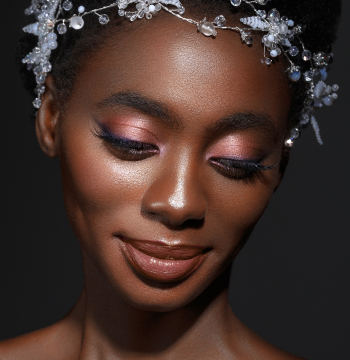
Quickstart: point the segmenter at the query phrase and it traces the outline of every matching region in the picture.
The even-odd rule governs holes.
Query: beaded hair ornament
[[[261,5],[266,5],[269,0],[229,0],[233,7],[239,7],[243,2],[250,5],[256,16],[241,18],[240,22],[246,27],[234,27],[226,26],[226,20],[223,15],[219,15],[211,22],[205,18],[200,22],[184,17],[185,9],[179,0],[117,0],[106,6],[88,11],[82,6],[78,6],[77,13],[70,17],[65,18],[65,13],[73,10],[73,3],[68,0],[32,0],[31,6],[24,11],[26,15],[34,15],[38,21],[23,28],[24,32],[30,33],[38,37],[38,45],[23,60],[29,70],[33,72],[36,78],[37,86],[35,90],[37,97],[33,103],[34,107],[39,109],[41,105],[41,97],[45,90],[44,84],[48,73],[52,71],[50,60],[51,52],[58,47],[57,34],[64,35],[69,29],[78,30],[84,28],[84,17],[90,15],[96,15],[101,25],[105,25],[109,22],[109,18],[105,11],[115,7],[118,9],[118,15],[127,18],[132,22],[141,18],[151,19],[159,10],[164,10],[180,19],[196,25],[198,31],[204,35],[215,37],[218,29],[235,31],[240,34],[242,42],[248,45],[253,44],[253,37],[251,33],[256,31],[265,33],[262,38],[264,49],[264,58],[261,62],[269,66],[273,63],[273,59],[281,55],[285,56],[290,65],[286,71],[291,82],[304,81],[308,84],[307,97],[305,101],[299,124],[296,128],[292,129],[289,137],[284,144],[288,147],[292,147],[299,135],[300,129],[310,122],[315,132],[317,140],[322,145],[319,127],[314,115],[316,109],[324,105],[331,106],[337,98],[338,85],[329,86],[325,82],[332,55],[321,52],[312,54],[305,46],[299,35],[305,31],[305,27],[301,25],[296,25],[293,20],[281,15],[277,9],[272,9],[268,12],[256,8],[254,4]],[[291,60],[298,55],[311,66],[303,74],[300,68]],[[130,5],[134,6],[132,10],[128,9]],[[292,43],[297,42],[297,46]]]

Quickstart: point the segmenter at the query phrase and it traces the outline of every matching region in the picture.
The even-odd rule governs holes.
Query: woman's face
[[[68,215],[82,248],[87,287],[90,281],[122,297],[129,303],[139,308],[160,311],[172,310],[185,305],[198,296],[230,263],[241,247],[265,209],[280,180],[279,164],[285,136],[290,97],[281,63],[268,67],[262,64],[263,50],[258,41],[251,47],[242,44],[238,34],[228,31],[219,31],[216,39],[208,38],[197,32],[194,26],[162,13],[158,18],[133,27],[131,31],[118,31],[104,48],[89,56],[78,73],[73,92],[59,121],[59,155],[61,163],[64,193]]]

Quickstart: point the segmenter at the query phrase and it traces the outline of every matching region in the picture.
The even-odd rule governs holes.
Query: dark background
[[[306,130],[293,149],[290,163],[284,181],[250,239],[234,264],[230,300],[235,313],[241,320],[267,340],[284,349],[309,359],[330,360],[350,359],[350,297],[349,164],[349,151],[350,125],[349,118],[350,88],[349,38],[350,34],[350,1],[343,1],[343,14],[339,32],[339,39],[334,49],[335,60],[328,82],[340,84],[339,100],[333,107],[320,110],[318,117],[324,142],[323,146],[318,146],[311,128]],[[30,0],[11,0],[1,6],[1,51],[0,60],[1,82],[1,122],[0,127],[1,203],[0,294],[0,339],[8,338],[49,325],[64,316],[77,299],[83,285],[79,248],[65,215],[61,191],[58,161],[46,158],[39,148],[29,116],[32,110],[29,97],[21,86],[14,62],[15,43],[20,29],[26,20],[23,14],[24,8],[30,4]]]

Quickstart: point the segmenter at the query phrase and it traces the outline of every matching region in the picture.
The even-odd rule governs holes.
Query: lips
[[[197,269],[203,261],[207,252],[204,247],[175,245],[173,246],[156,241],[136,240],[123,237],[119,237],[121,240],[121,244],[127,259],[132,266],[140,273],[149,279],[161,282],[172,282],[181,280],[187,277]]]

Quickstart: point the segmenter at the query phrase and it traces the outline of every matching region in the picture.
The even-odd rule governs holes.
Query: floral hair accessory
[[[65,17],[65,12],[73,10],[73,3],[68,0],[32,0],[31,6],[25,10],[25,15],[35,15],[37,22],[23,28],[24,32],[30,33],[38,37],[38,45],[23,60],[29,70],[33,72],[36,78],[37,86],[35,90],[37,97],[33,103],[34,107],[39,109],[41,105],[41,97],[45,90],[44,84],[48,73],[52,71],[50,60],[51,52],[58,47],[57,39],[58,35],[64,35],[69,29],[79,30],[84,27],[84,17],[90,15],[96,15],[101,25],[108,25],[109,17],[104,11],[116,7],[119,16],[127,18],[132,22],[143,18],[150,19],[160,11],[164,10],[180,19],[195,25],[200,33],[206,36],[217,37],[217,30],[231,30],[239,33],[244,44],[251,45],[254,40],[252,32],[265,33],[261,39],[264,46],[264,58],[261,62],[269,66],[273,63],[273,59],[281,55],[285,56],[290,65],[286,71],[291,82],[303,81],[308,84],[307,96],[298,126],[291,131],[290,136],[285,143],[286,147],[291,147],[299,135],[300,129],[310,123],[314,129],[318,142],[322,144],[319,127],[313,112],[319,107],[332,105],[337,98],[338,85],[329,86],[325,82],[332,55],[321,52],[313,54],[305,46],[299,36],[306,30],[304,26],[295,24],[294,20],[281,16],[277,9],[265,10],[257,9],[255,5],[266,5],[269,0],[229,0],[233,7],[239,7],[243,2],[249,5],[256,15],[239,19],[245,27],[234,27],[226,26],[226,20],[223,15],[219,15],[211,22],[205,18],[199,22],[188,18],[183,17],[185,9],[179,0],[117,0],[106,6],[88,11],[82,6],[77,7],[77,13],[70,17]],[[304,72],[292,61],[298,56],[311,67]],[[128,8],[133,5],[133,9]]]

